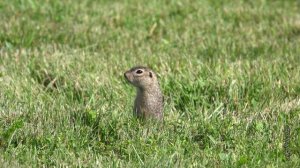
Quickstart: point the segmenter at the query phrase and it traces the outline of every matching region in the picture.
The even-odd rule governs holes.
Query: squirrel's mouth
[[[130,73],[129,75],[128,72],[125,72],[124,75],[125,79],[129,82],[130,82],[129,77]]]

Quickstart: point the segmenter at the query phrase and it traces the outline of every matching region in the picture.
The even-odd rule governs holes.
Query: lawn
[[[300,167],[300,1],[292,0],[223,0],[198,0],[166,1],[130,0],[118,1],[101,0],[97,1],[89,0],[0,0],[0,167],[170,167]],[[132,116],[132,109],[135,93],[135,89],[125,81],[123,73],[130,68],[137,65],[149,66],[158,74],[165,101],[164,112],[165,116],[163,126],[151,121],[139,121]]]

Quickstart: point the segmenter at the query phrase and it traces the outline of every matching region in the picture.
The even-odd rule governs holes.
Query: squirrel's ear
[[[149,72],[149,75],[151,79],[153,77],[152,72]]]

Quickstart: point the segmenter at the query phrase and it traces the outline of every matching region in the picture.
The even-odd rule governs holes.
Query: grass
[[[5,167],[137,167],[300,167],[300,161],[300,42],[300,6],[299,1],[288,0],[284,1],[259,0],[249,1],[228,0],[174,1],[156,1],[136,0],[116,1],[68,0],[64,1],[2,0],[0,6],[0,166]],[[163,128],[150,121],[144,123],[132,117],[132,106],[135,92],[133,88],[124,81],[123,73],[134,65],[146,65],[151,67],[159,74],[161,86],[165,96],[165,120]]]

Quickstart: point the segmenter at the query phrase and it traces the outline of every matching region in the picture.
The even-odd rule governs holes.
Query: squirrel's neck
[[[152,87],[141,88],[137,88],[137,93],[141,95],[148,95],[159,94],[161,93],[160,88],[158,82],[157,84],[150,86]]]

